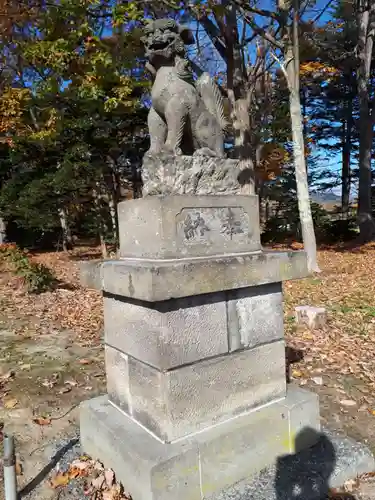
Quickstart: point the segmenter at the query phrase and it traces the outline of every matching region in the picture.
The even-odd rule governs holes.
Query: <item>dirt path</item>
[[[33,336],[23,336],[2,328],[0,332],[0,363],[3,380],[3,406],[0,410],[0,420],[4,425],[4,430],[15,435],[18,459],[23,469],[23,475],[19,477],[19,489],[23,488],[40,473],[49,462],[51,458],[62,445],[77,437],[79,426],[79,402],[103,393],[105,389],[105,383],[103,353],[101,346],[88,348],[78,345],[73,334],[66,331],[53,332],[49,335]],[[42,489],[38,488],[37,499],[44,500],[56,497],[56,493],[45,483]]]

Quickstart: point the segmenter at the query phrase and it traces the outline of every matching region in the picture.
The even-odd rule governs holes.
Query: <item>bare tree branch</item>
[[[206,16],[204,17],[200,17],[197,21],[201,23],[216,49],[222,58],[225,60],[226,56],[226,46],[221,37],[221,33],[218,27]]]
[[[273,19],[277,21],[280,21],[281,19],[278,13],[265,9],[257,8],[259,7],[249,5],[249,3],[242,0],[232,0],[237,6],[237,7],[250,13],[252,13],[260,16],[269,18]]]
[[[313,20],[314,23],[316,23],[324,14],[329,7],[333,4],[335,0],[329,0],[325,6],[320,12]]]
[[[278,40],[266,29],[257,25],[257,24],[247,13],[241,6],[239,9],[242,15],[255,34],[261,36],[275,47],[281,50],[285,47],[282,42]]]

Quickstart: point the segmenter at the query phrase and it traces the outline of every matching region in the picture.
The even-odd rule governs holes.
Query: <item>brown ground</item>
[[[24,475],[19,478],[22,487],[43,468],[51,455],[51,444],[64,438],[74,436],[78,429],[77,406],[79,402],[104,392],[105,382],[101,342],[102,330],[102,304],[99,292],[81,289],[78,284],[77,259],[95,254],[94,250],[81,249],[73,253],[46,253],[37,255],[36,259],[51,267],[60,280],[60,286],[53,291],[38,295],[28,295],[19,280],[13,276],[4,265],[0,270],[0,423],[16,435],[20,461],[24,469]],[[288,345],[303,356],[302,360],[292,364],[290,370],[292,381],[316,391],[320,397],[323,423],[367,443],[375,452],[375,277],[374,266],[375,245],[360,249],[319,251],[319,258],[322,274],[301,281],[285,284],[285,320]],[[295,305],[313,305],[326,307],[328,312],[328,325],[324,330],[312,332],[296,328],[294,321],[294,309]],[[38,493],[39,500],[58,497],[45,486],[43,495]]]
[[[375,245],[370,245],[362,249],[341,251],[328,250],[319,252],[319,260],[322,271],[320,275],[297,282],[289,282],[284,285],[286,303],[285,314],[286,334],[288,345],[303,352],[303,360],[291,366],[291,374],[294,381],[319,393],[323,422],[334,429],[343,430],[352,437],[367,443],[375,453],[375,288],[375,272],[373,268],[375,261]],[[294,308],[298,305],[324,306],[328,313],[328,323],[324,330],[311,332],[297,329],[294,323]]]

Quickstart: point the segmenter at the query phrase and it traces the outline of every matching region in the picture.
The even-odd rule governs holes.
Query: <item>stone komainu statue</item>
[[[186,56],[185,45],[195,44],[194,36],[188,28],[180,26],[173,20],[169,19],[148,21],[145,30],[145,35],[142,39],[145,47],[148,60],[147,69],[153,74],[154,82],[152,89],[152,106],[149,114],[148,123],[151,141],[150,154],[157,154],[163,151],[178,154],[192,155],[196,151],[213,156],[224,156],[224,136],[223,132],[226,126],[226,121],[224,111],[224,102],[219,89],[209,75],[205,73],[195,82]]]

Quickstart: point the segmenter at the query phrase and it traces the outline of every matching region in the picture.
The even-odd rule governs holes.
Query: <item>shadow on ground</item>
[[[18,495],[17,500],[19,500],[24,497],[31,493],[53,470],[68,451],[70,451],[79,441],[78,437],[70,440],[67,444],[60,448],[51,459],[49,463],[28,483],[21,490]]]
[[[296,436],[295,443],[295,454],[286,455],[278,458],[276,466],[276,474],[274,486],[277,500],[319,500],[323,499],[350,500],[356,500],[351,494],[333,494],[330,489],[330,480],[336,465],[336,453],[334,445],[327,435],[310,428],[305,428]],[[318,444],[305,450],[306,443],[317,440]]]
[[[209,500],[375,500],[375,488],[374,495],[364,497],[332,490],[331,485],[355,476],[356,467],[347,466],[349,462],[356,462],[362,446],[344,438],[330,437],[329,433],[319,433],[312,429],[306,427],[296,436],[295,447],[296,452],[278,458],[275,465],[263,471],[256,477],[243,481],[225,491],[212,496]],[[59,460],[60,470],[66,468],[73,459],[78,457],[81,452],[76,439],[72,439],[56,452],[48,465],[43,468],[39,474],[24,487],[20,494],[19,499],[28,500],[52,500],[53,496],[45,496],[47,492],[43,487],[44,479]],[[82,480],[74,479],[59,492],[59,500],[85,499]],[[298,451],[312,440],[318,440],[317,444],[310,448]],[[124,487],[126,492],[126,483]]]

